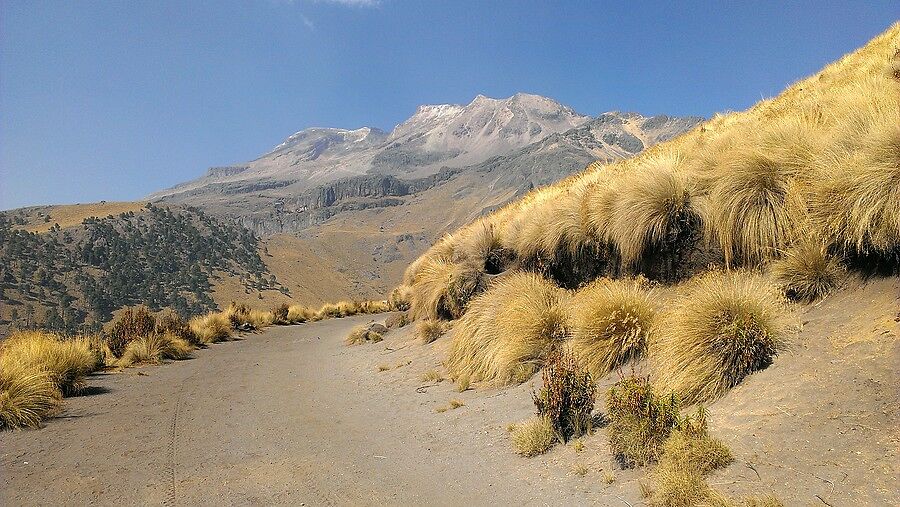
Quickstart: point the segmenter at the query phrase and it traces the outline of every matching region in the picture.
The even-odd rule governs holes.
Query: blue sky
[[[549,96],[588,115],[611,110],[632,110],[647,114],[702,115],[745,108],[865,43],[900,18],[898,1],[800,2],[709,2],[586,2],[294,0],[87,2],[0,1],[0,209],[39,204],[139,199],[151,192],[199,176],[207,167],[254,159],[297,130],[311,126],[391,128],[413,113],[418,104],[468,102],[478,93],[502,98],[521,91]]]

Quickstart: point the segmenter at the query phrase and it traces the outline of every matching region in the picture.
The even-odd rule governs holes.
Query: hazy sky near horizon
[[[388,130],[411,115],[419,104],[469,103],[478,93],[499,98],[521,91],[548,96],[589,115],[617,109],[652,114],[709,116],[719,111],[744,109],[864,44],[900,18],[898,1],[728,2],[609,1],[579,2],[339,0],[296,0],[84,2],[0,0],[0,210],[29,205],[135,199],[201,175],[207,167],[248,161],[269,150],[293,132],[312,126],[351,128],[370,126]]]

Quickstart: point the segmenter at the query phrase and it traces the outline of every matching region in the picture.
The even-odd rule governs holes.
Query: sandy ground
[[[485,388],[458,393],[450,382],[425,382],[421,376],[430,370],[443,371],[439,365],[450,334],[425,347],[414,340],[410,327],[389,332],[385,342],[348,347],[341,340],[354,325],[372,320],[369,315],[274,329],[196,352],[195,359],[91,377],[94,394],[66,400],[66,412],[39,430],[0,433],[0,505],[162,504],[167,505],[423,505],[496,504],[551,505],[640,505],[639,481],[647,481],[644,470],[619,470],[611,460],[602,428],[584,439],[584,451],[559,445],[546,455],[526,460],[512,453],[505,425],[532,415],[530,393],[540,376],[521,386],[505,389]],[[710,477],[713,487],[732,494],[775,492],[788,505],[898,505],[898,448],[900,280],[894,278],[862,283],[798,313],[803,329],[792,342],[792,349],[709,407],[712,432],[727,442],[737,458],[734,464]],[[438,413],[452,399],[462,400],[465,406]],[[577,464],[588,468],[584,477],[572,472]],[[601,389],[616,380],[612,374],[601,382]],[[611,485],[603,482],[608,473],[615,477]]]

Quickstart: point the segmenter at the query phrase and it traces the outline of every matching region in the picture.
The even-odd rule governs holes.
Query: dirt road
[[[374,346],[348,348],[341,344],[350,327],[369,318],[359,317],[275,329],[196,352],[196,359],[92,377],[90,383],[98,393],[66,400],[66,412],[39,430],[0,433],[0,505],[83,505],[87,504],[226,505],[291,504],[295,505],[480,504],[493,502],[539,504],[579,501],[569,491],[535,487],[507,474],[510,452],[480,452],[497,443],[465,430],[442,431],[443,421],[452,420],[452,415],[433,414],[434,397],[395,396],[396,384],[378,388],[376,370],[358,367],[353,355],[374,353]]]

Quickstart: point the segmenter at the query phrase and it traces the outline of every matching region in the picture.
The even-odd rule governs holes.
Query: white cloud
[[[311,19],[305,15],[301,13],[300,16],[305,26],[311,30],[315,30],[315,25]]]

